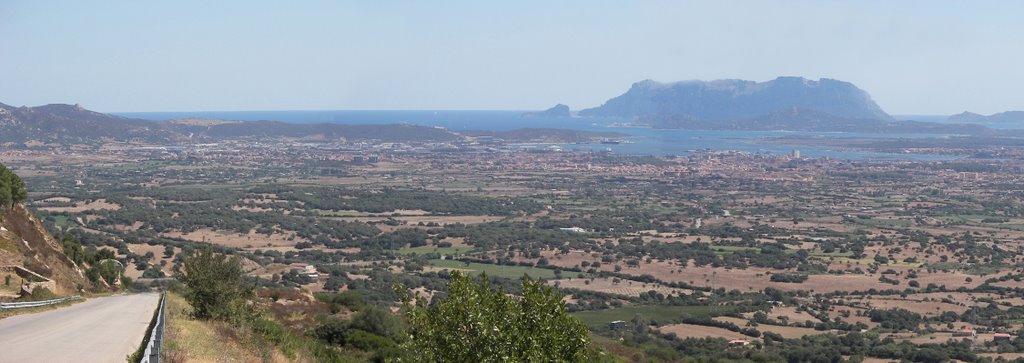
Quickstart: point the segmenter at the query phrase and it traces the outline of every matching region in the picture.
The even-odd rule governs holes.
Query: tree
[[[331,276],[325,283],[324,289],[330,291],[337,291],[345,285],[345,280],[340,277],[336,276]]]
[[[493,290],[486,275],[482,274],[478,282],[474,282],[469,276],[459,271],[453,271],[448,288],[448,295],[443,301],[428,307],[424,299],[418,299],[416,305],[411,304],[408,295],[405,295],[405,306],[410,325],[411,339],[406,345],[413,360],[425,362],[587,362],[588,330],[581,322],[567,314],[561,295],[548,286],[524,276],[522,281],[523,297],[511,297],[502,290]]]
[[[13,198],[11,194],[9,189],[3,184],[2,176],[0,176],[0,206],[6,207],[12,204]]]
[[[252,292],[243,283],[243,273],[240,259],[236,256],[230,256],[215,253],[208,248],[194,250],[185,260],[185,275],[182,279],[188,288],[186,297],[193,308],[194,318],[206,320],[213,319],[234,321],[239,318],[246,307],[246,300]]]
[[[27,198],[27,189],[25,184],[22,179],[4,166],[5,165],[0,164],[0,205],[8,207],[24,202]]]
[[[149,267],[143,272],[142,277],[145,278],[161,278],[165,277],[165,275],[160,267],[155,265]]]
[[[118,263],[115,260],[109,259],[100,261],[92,267],[97,269],[99,274],[107,283],[109,285],[113,286],[117,281],[120,277],[121,273],[121,269]]]

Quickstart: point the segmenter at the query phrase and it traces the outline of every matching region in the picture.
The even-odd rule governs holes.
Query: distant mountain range
[[[176,120],[160,122],[122,117],[90,111],[76,105],[57,104],[34,107],[14,107],[0,103],[0,143],[24,143],[28,142],[70,144],[91,144],[101,142],[132,142],[169,143],[189,141],[200,142],[233,139],[280,137],[315,141],[344,139],[351,140],[382,140],[394,142],[422,141],[427,142],[457,141],[463,137],[446,130],[427,126],[396,125],[297,124],[273,121]]]
[[[331,123],[303,124],[274,121],[246,121],[199,119],[180,119],[165,121],[154,121],[130,118],[94,112],[77,105],[56,104],[34,107],[14,107],[0,103],[0,147],[27,147],[53,144],[62,145],[93,145],[110,142],[125,142],[159,144],[203,143],[230,140],[260,140],[285,139],[314,142],[347,140],[352,141],[409,142],[448,142],[469,140],[466,136],[487,136],[511,142],[579,143],[595,142],[604,138],[623,138],[629,135],[612,132],[597,132],[544,128],[531,128],[496,132],[467,130],[459,133],[436,127],[402,124],[337,124]],[[554,108],[560,116],[568,112],[567,105]]]
[[[1010,111],[998,113],[987,116],[983,115],[964,111],[966,112],[950,116],[946,122],[959,123],[997,124],[1019,124],[1024,128],[1024,111]]]
[[[609,100],[601,106],[580,111],[581,116],[631,117],[681,115],[704,121],[720,121],[753,118],[773,112],[795,108],[812,110],[850,119],[865,119],[892,120],[891,116],[882,110],[866,92],[847,82],[829,79],[814,81],[799,77],[779,77],[774,80],[763,82],[740,80],[690,81],[663,83],[647,80],[636,83],[624,94]]]
[[[742,80],[689,81],[663,83],[647,80],[635,83],[622,95],[612,98],[600,106],[579,111],[580,116],[628,118],[631,125],[668,129],[732,130],[776,130],[838,132],[983,134],[992,132],[987,127],[964,123],[937,123],[896,120],[873,101],[869,94],[851,83],[832,79],[811,80],[800,77],[779,77],[771,81],[761,82]]]
[[[949,117],[945,123],[896,120],[880,108],[867,93],[851,83],[830,79],[810,80],[799,77],[781,77],[765,82],[738,80],[690,81],[663,83],[647,80],[635,83],[629,90],[597,107],[579,111],[579,116],[626,118],[628,125],[663,129],[799,131],[887,133],[928,133],[974,135],[991,135],[995,132],[983,124],[1024,124],[1024,111],[1012,111],[987,116],[966,112]],[[275,121],[186,120],[152,121],[93,112],[76,105],[55,104],[35,107],[14,107],[0,103],[0,144],[92,144],[106,142],[135,142],[158,143],[203,142],[231,139],[286,138],[313,141],[350,140],[376,140],[392,142],[446,142],[466,139],[464,135],[436,127],[409,125],[300,124]],[[570,133],[548,129],[529,129],[495,136],[518,140],[538,140],[576,142],[604,136],[596,133]],[[559,104],[545,111],[525,113],[524,117],[571,117],[569,106]],[[1024,134],[1024,131],[999,130],[1000,134]]]
[[[168,141],[182,136],[170,132],[162,125],[142,120],[138,120],[89,111],[77,105],[54,104],[35,107],[14,107],[0,103],[0,142],[23,142],[30,141],[68,143],[81,143],[92,140],[101,141],[129,140]]]

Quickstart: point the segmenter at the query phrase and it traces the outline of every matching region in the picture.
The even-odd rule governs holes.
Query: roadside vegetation
[[[524,277],[522,281],[521,297],[510,297],[502,289],[493,290],[485,273],[475,282],[466,274],[457,271],[452,273],[445,300],[429,307],[425,299],[420,299],[413,305],[410,297],[405,297],[405,308],[410,326],[411,339],[405,346],[412,361],[428,362],[593,362],[599,359],[598,353],[588,350],[590,345],[587,329],[579,320],[567,314],[561,296],[550,287]]]
[[[293,290],[263,290],[272,306],[262,305],[242,273],[239,258],[198,249],[186,259],[185,285],[171,290],[179,292],[169,297],[169,330],[165,357],[170,361],[202,360],[221,348],[210,343],[223,340],[223,350],[236,358],[256,353],[264,359],[283,358],[290,361],[332,362],[371,361],[441,362],[460,361],[549,361],[578,362],[593,361],[601,356],[590,348],[586,326],[567,313],[560,294],[539,282],[524,278],[520,289],[522,298],[510,297],[501,289],[494,289],[485,274],[476,283],[466,274],[454,271],[444,300],[429,308],[422,298],[414,304],[409,296],[405,297],[404,314],[399,315],[386,308],[367,304],[362,297],[355,293],[321,294],[306,307],[326,309],[310,318],[309,311],[293,310],[288,312],[276,311],[273,303],[284,298],[303,299]],[[312,329],[291,329],[290,325],[309,318]],[[347,318],[340,318],[337,313],[348,310]],[[398,294],[404,294],[405,288],[395,287]],[[207,339],[216,334],[220,339]]]
[[[222,349],[218,346],[212,348],[210,342],[195,344],[198,340],[211,336],[211,329],[225,341],[229,350],[237,343],[249,355],[255,354],[264,360],[278,356],[290,361],[327,362],[346,362],[351,361],[338,351],[330,349],[323,343],[287,329],[264,312],[261,306],[252,303],[253,288],[243,275],[240,260],[236,257],[216,253],[208,249],[198,249],[186,258],[186,273],[183,277],[184,287],[178,289],[187,304],[187,315],[174,315],[169,326],[175,332],[168,340],[169,349],[165,356],[171,361],[178,359],[185,361],[207,356],[211,350],[218,351]],[[181,306],[180,301],[176,301],[175,306]]]

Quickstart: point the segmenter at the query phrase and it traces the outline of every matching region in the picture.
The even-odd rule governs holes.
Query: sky
[[[627,90],[631,84],[646,78],[664,82],[731,78],[765,81],[782,75],[841,79],[863,88],[890,114],[952,114],[966,110],[987,114],[1024,108],[1020,90],[1024,82],[1023,1],[532,1],[190,1],[30,1],[0,0],[0,102],[17,106],[67,102],[103,112],[381,109],[426,110],[533,110],[564,102],[574,109],[593,107]]]

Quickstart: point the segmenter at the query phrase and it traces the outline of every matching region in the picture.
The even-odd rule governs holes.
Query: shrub
[[[800,283],[804,282],[808,279],[808,275],[804,274],[792,273],[779,273],[771,275],[770,280],[774,282],[793,283]]]
[[[375,306],[370,306],[354,314],[350,326],[351,328],[360,330],[391,339],[395,341],[402,341],[405,335],[398,317],[391,313],[388,309]]]
[[[898,309],[880,310],[872,310],[869,314],[871,321],[879,323],[882,328],[897,330],[916,330],[922,320],[921,315],[902,309]]]
[[[32,290],[30,294],[26,297],[22,298],[22,300],[31,301],[38,301],[49,300],[58,298],[58,296],[46,287],[39,286]]]
[[[414,307],[407,295],[405,301],[412,339],[407,346],[413,359],[425,362],[557,361],[568,362],[587,361],[588,330],[582,323],[567,314],[561,295],[551,288],[524,276],[522,283],[523,297],[510,297],[502,289],[493,290],[485,274],[481,274],[479,282],[474,282],[467,274],[453,270],[446,300],[429,307],[421,298]],[[398,290],[405,294],[404,287]]]
[[[186,297],[193,308],[194,318],[207,320],[212,319],[233,321],[237,322],[246,307],[246,300],[251,294],[251,290],[244,286],[241,262],[237,256],[229,257],[222,254],[216,254],[209,248],[196,250],[186,258],[184,282],[188,288]]]

